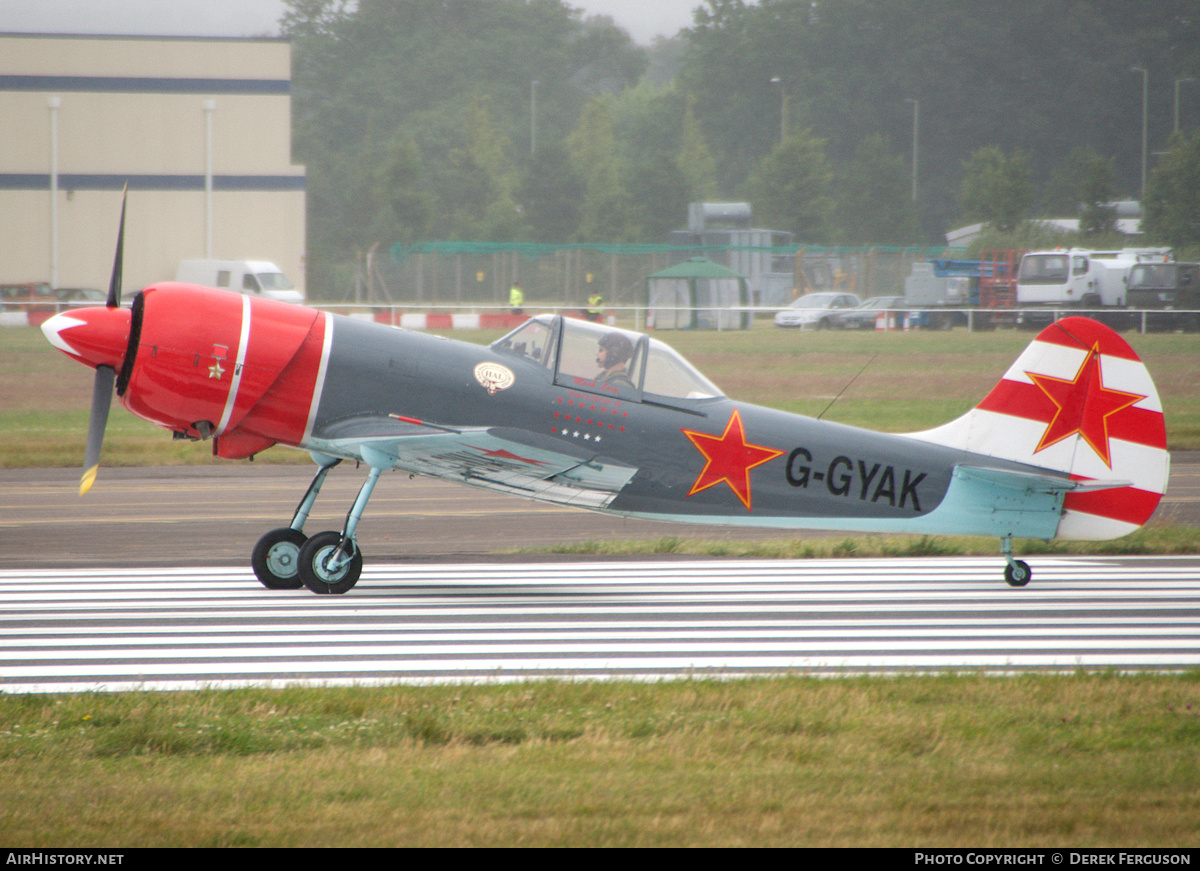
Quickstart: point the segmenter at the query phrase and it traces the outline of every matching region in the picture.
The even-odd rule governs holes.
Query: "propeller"
[[[116,380],[116,371],[112,366],[102,365],[96,367],[85,455],[84,469],[80,484],[80,496],[86,494],[91,488],[97,476],[102,445]],[[127,184],[123,192],[118,238],[106,304],[107,309],[120,308],[123,268],[123,252],[127,191]]]
[[[125,221],[128,186],[126,185],[123,191],[117,243],[107,299],[106,307],[111,309],[120,307],[123,270],[123,256]]]
[[[86,494],[94,483],[98,472],[101,449],[115,384],[116,372],[111,366],[99,366],[96,370],[86,446],[84,469],[80,484],[80,496]]]

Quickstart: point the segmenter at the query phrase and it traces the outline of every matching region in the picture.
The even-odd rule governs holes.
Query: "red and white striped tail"
[[[1044,329],[1013,364],[1000,382],[976,408],[952,423],[913,437],[978,453],[1068,473],[1074,481],[1122,482],[1121,486],[1067,494],[1056,538],[1102,540],[1132,533],[1151,517],[1166,489],[1170,472],[1162,405],[1148,371],[1128,343],[1108,327],[1087,318],[1071,316]]]

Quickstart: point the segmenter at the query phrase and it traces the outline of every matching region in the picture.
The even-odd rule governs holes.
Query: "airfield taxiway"
[[[193,467],[102,468],[96,487],[85,497],[78,497],[78,469],[0,470],[0,568],[246,566],[255,541],[267,530],[287,525],[312,476],[312,465],[223,464]],[[497,560],[517,549],[616,539],[704,538],[712,540],[781,539],[818,535],[844,538],[841,533],[812,533],[650,522],[557,507],[396,472],[385,477],[376,489],[357,534],[368,564],[416,560]],[[1175,454],[1168,492],[1152,522],[1200,527],[1200,453]],[[309,533],[340,528],[366,473],[344,463],[331,473],[305,529]]]

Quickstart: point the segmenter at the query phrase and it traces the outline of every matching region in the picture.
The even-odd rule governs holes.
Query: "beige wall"
[[[305,231],[304,168],[291,163],[290,45],[271,40],[192,40],[0,36],[0,281],[51,280],[51,98],[57,98],[58,197],[58,286],[107,287],[117,232],[122,180],[131,176],[126,237],[125,290],[173,277],[179,260],[206,256],[206,102],[212,106],[212,256],[219,259],[261,259],[276,262],[302,290]],[[72,77],[44,82],[34,76]]]

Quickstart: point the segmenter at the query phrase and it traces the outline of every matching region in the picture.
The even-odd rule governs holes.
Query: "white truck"
[[[1018,271],[1016,304],[1019,309],[1042,308],[1060,309],[1075,308],[1091,310],[1126,308],[1128,277],[1133,265],[1144,262],[1163,262],[1173,259],[1172,250],[1157,248],[1129,248],[1110,250],[1072,249],[1026,253],[1023,257]],[[1021,314],[1021,324],[1034,326],[1050,319],[1050,312],[1041,316],[1027,311]]]
[[[933,329],[948,329],[959,323],[966,324],[968,320],[965,310],[979,306],[980,260],[931,259],[912,263],[910,275],[905,279],[904,292],[906,303],[914,308],[924,310],[914,318],[918,325]],[[958,309],[960,311],[926,311],[932,308]]]
[[[273,263],[267,261],[194,259],[181,261],[176,274],[177,281],[261,296],[286,302],[304,304],[304,297],[281,270]]]

